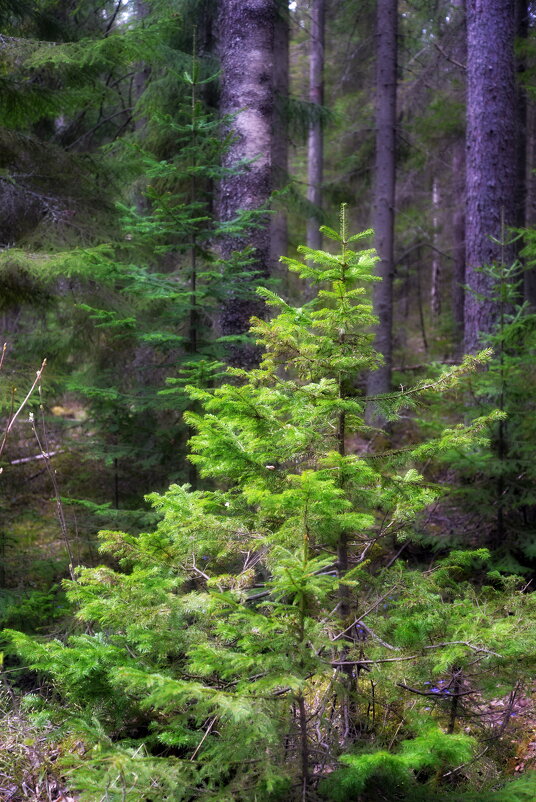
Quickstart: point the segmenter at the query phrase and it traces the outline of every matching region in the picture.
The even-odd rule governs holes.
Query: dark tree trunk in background
[[[480,334],[493,331],[499,315],[498,305],[488,297],[494,290],[491,277],[476,271],[479,267],[504,260],[508,263],[516,256],[513,246],[503,247],[490,239],[503,237],[503,227],[514,226],[516,221],[517,200],[516,196],[517,156],[515,61],[514,54],[515,20],[515,0],[467,0],[467,144],[466,177],[467,202],[466,209],[466,284],[480,295],[480,298],[467,291],[465,299],[465,351],[471,353],[480,348]]]
[[[136,71],[133,78],[133,82],[134,96],[137,103],[139,101],[145,90],[151,71],[150,66],[143,62],[139,62],[136,66]],[[149,13],[149,8],[144,0],[135,0],[134,5],[134,13],[136,18],[142,25]],[[146,124],[146,118],[138,115],[135,119],[134,125],[136,131],[143,130]]]
[[[220,182],[217,200],[217,211],[220,221],[232,220],[240,210],[255,210],[267,204],[271,190],[272,171],[271,167],[272,147],[274,30],[277,10],[276,0],[221,0],[219,22],[219,49],[221,65],[220,111],[222,115],[236,115],[233,124],[234,139],[225,157],[224,166],[234,167],[245,159],[249,163],[235,175],[229,176]],[[222,335],[238,335],[248,331],[251,315],[263,315],[264,305],[255,295],[252,280],[238,278],[231,282],[221,308],[219,324]],[[251,271],[262,278],[268,275],[270,254],[269,221],[267,216],[263,224],[249,233],[246,239],[228,238],[222,245],[222,258],[229,258],[233,252],[247,245],[253,248]],[[229,360],[232,364],[247,367],[254,365],[258,359],[257,349],[252,346],[235,345],[230,349]]]
[[[441,277],[442,269],[440,248],[439,250],[440,238],[439,236],[440,226],[441,199],[438,179],[434,176],[432,184],[432,225],[433,231],[432,235],[434,248],[432,252],[432,270],[430,299],[432,314],[436,318],[440,315],[442,303],[441,294]]]
[[[534,211],[534,178],[532,171],[536,165],[533,160],[534,148],[534,138],[529,136],[529,124],[535,122],[534,105],[532,103],[532,114],[529,108],[529,101],[524,83],[527,64],[526,43],[529,33],[530,14],[528,0],[516,0],[516,33],[518,38],[519,52],[517,60],[518,99],[517,103],[518,109],[517,129],[518,133],[517,218],[516,225],[520,228],[527,226],[533,226],[536,222],[536,215]],[[523,273],[524,284],[523,291],[524,300],[528,302],[533,311],[536,307],[536,270],[533,266]],[[523,245],[521,240],[517,245]]]
[[[311,11],[310,49],[309,60],[309,101],[318,107],[324,104],[324,41],[325,19],[325,0],[313,0]],[[322,122],[319,115],[316,120],[309,125],[307,156],[308,163],[307,196],[308,201],[320,210],[322,201],[323,159],[323,137]],[[322,244],[322,237],[319,228],[320,221],[316,215],[307,220],[307,246],[316,249],[320,249]]]
[[[380,260],[376,271],[383,281],[375,283],[373,297],[374,311],[379,320],[376,332],[375,347],[384,356],[384,365],[369,375],[367,391],[370,396],[390,391],[392,364],[392,319],[394,258],[393,254],[396,157],[396,91],[397,69],[397,0],[377,0],[376,42],[376,147],[373,225],[375,232],[375,246]]]
[[[457,347],[463,351],[464,329],[464,290],[466,266],[465,239],[465,207],[466,199],[465,176],[466,162],[465,145],[465,132],[462,132],[454,144],[452,151],[452,191],[454,202],[452,221],[453,245],[453,267],[452,306],[457,338]],[[453,4],[457,10],[457,16],[454,22],[457,28],[452,54],[453,61],[461,65],[465,65],[467,61],[466,16],[466,7],[465,0],[456,0]],[[465,95],[465,75],[459,66],[459,81],[463,82]]]
[[[536,170],[536,102],[533,98],[529,97],[528,101],[527,118],[527,173],[526,178],[527,182],[526,205],[526,225],[529,227],[536,227],[536,175],[534,171]],[[524,274],[524,293],[525,299],[529,304],[532,311],[536,310],[536,268],[530,267]]]
[[[524,227],[526,223],[526,209],[527,187],[526,175],[527,165],[527,96],[524,84],[524,80],[526,68],[526,56],[524,50],[528,33],[528,19],[529,13],[527,0],[516,0],[515,5],[516,16],[515,23],[516,36],[520,50],[516,60],[517,87],[517,166],[516,189],[516,226],[520,228]]]
[[[272,181],[274,190],[282,189],[288,182],[288,126],[289,64],[289,25],[288,2],[279,0],[275,22],[274,39],[274,67],[273,72],[274,104],[272,126]],[[277,270],[280,256],[287,255],[288,247],[288,233],[287,216],[284,210],[280,209],[271,215],[270,228],[270,261],[272,273]]]

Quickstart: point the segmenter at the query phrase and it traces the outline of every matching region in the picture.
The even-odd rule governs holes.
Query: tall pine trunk
[[[245,165],[239,168],[235,174],[226,176],[220,183],[217,200],[218,218],[223,221],[232,220],[242,210],[255,210],[267,205],[270,196],[272,175],[272,147],[274,32],[278,0],[221,0],[219,22],[219,49],[221,65],[220,110],[222,115],[233,115],[233,138],[224,162],[224,167],[237,168],[242,161]],[[251,262],[244,271],[250,275],[237,276],[230,281],[220,312],[219,326],[222,336],[239,335],[247,332],[251,315],[263,315],[264,305],[254,294],[255,278],[265,278],[269,272],[270,248],[268,213],[245,238],[227,237],[222,241],[222,258],[229,259],[234,251],[247,246],[252,247]],[[229,350],[229,362],[246,368],[256,364],[258,356],[255,346],[236,344]]]
[[[516,227],[523,228],[526,224],[526,210],[527,188],[526,172],[527,168],[527,95],[524,83],[526,68],[526,55],[525,50],[528,33],[528,21],[529,17],[528,0],[515,0],[515,28],[517,40],[520,49],[516,59],[517,95],[517,119],[516,123],[517,137],[517,166],[516,189]]]
[[[440,226],[441,198],[438,179],[434,176],[432,184],[432,237],[434,247],[432,253],[432,270],[430,299],[432,314],[436,318],[440,315],[442,303],[441,294],[441,256],[439,248],[440,240],[439,234],[440,230]]]
[[[314,121],[309,125],[307,154],[308,176],[307,199],[315,208],[320,209],[322,202],[323,159],[323,136],[322,123],[319,112],[324,100],[324,54],[325,4],[324,0],[313,0],[311,11],[310,51],[309,64],[309,101],[317,107]],[[319,228],[319,220],[318,215],[314,215],[307,220],[307,246],[316,249],[321,249],[322,237]]]
[[[536,226],[536,175],[534,172],[536,169],[536,101],[530,97],[528,99],[527,122],[527,172],[526,215],[525,219],[527,227],[532,227]],[[529,267],[524,273],[524,296],[532,311],[536,311],[536,267]]]
[[[284,188],[288,182],[288,152],[289,148],[288,129],[289,65],[289,25],[288,2],[278,1],[278,5],[274,33],[274,68],[273,72],[274,100],[272,127],[272,182],[274,191]],[[286,212],[280,208],[272,214],[270,224],[270,263],[272,272],[277,271],[280,256],[286,256],[288,249],[288,229]]]
[[[465,189],[465,131],[461,131],[453,145],[452,154],[452,195],[454,199],[454,206],[452,214],[453,259],[452,308],[456,332],[457,350],[463,350],[464,330],[464,293],[466,256],[465,251],[465,204],[466,200]],[[465,65],[467,60],[466,15],[466,5],[465,0],[454,0],[453,5],[457,10],[454,22],[456,26],[456,32],[452,50],[452,60],[459,65]],[[459,79],[463,84],[463,92],[465,96],[465,71],[458,67],[460,71]],[[460,91],[459,98],[461,103],[463,97]]]
[[[375,231],[375,246],[379,257],[378,274],[383,280],[375,284],[373,297],[374,311],[379,320],[376,332],[375,347],[384,359],[384,365],[369,375],[368,384],[368,395],[390,392],[392,361],[393,279],[394,267],[394,224],[396,157],[396,94],[397,72],[397,0],[378,0],[376,26],[376,147],[373,226]]]
[[[493,292],[493,282],[490,276],[478,271],[480,267],[505,260],[508,264],[516,255],[513,246],[503,247],[491,238],[501,239],[507,227],[515,225],[517,208],[516,189],[517,166],[516,147],[516,98],[514,44],[515,28],[515,0],[467,0],[467,36],[468,54],[467,67],[466,252],[466,283],[474,292],[467,292],[465,299],[465,351],[471,353],[479,350],[481,333],[493,332],[499,317],[498,305],[490,296]]]

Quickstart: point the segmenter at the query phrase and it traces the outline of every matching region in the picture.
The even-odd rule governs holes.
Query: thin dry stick
[[[2,353],[0,359],[0,370],[2,369],[5,355],[7,350],[7,343],[5,343],[3,344]]]
[[[194,761],[203,743],[209,734],[216,721],[216,716],[210,722],[201,740],[197,746],[195,750],[190,759],[190,761]]]
[[[48,452],[44,455],[42,454],[34,455],[26,457],[13,460],[10,461],[10,464],[13,465],[25,464],[32,461],[41,460],[52,457],[58,454],[63,453],[63,449],[59,449],[54,451]]]
[[[52,466],[48,452],[48,442],[46,448],[44,448],[38,433],[35,423],[33,413],[30,413],[30,420],[36,441],[44,460],[46,468],[52,484],[54,492],[56,505],[56,510],[61,532],[65,545],[69,559],[69,572],[72,580],[75,582],[74,557],[69,538],[67,525],[55,472]],[[43,431],[46,439],[46,431],[43,412],[43,404],[40,405],[42,419]]]
[[[443,779],[444,778],[448,777],[458,772],[462,769],[475,762],[481,758],[485,754],[486,754],[490,747],[487,745],[484,749],[469,761],[465,763],[460,765],[457,767],[442,775]]]
[[[334,666],[339,665],[363,665],[383,663],[390,662],[398,662],[412,660],[417,659],[420,655],[411,655],[413,656],[390,658],[383,658],[375,660],[373,659],[364,659],[349,661],[331,661],[330,664]]]
[[[431,649],[442,648],[451,645],[463,645],[472,650],[476,652],[483,653],[502,658],[502,655],[495,652],[487,649],[483,647],[477,647],[466,641],[452,641],[436,644],[424,646],[424,649]]]
[[[29,390],[26,396],[16,411],[11,417],[4,433],[3,439],[0,448],[0,457],[4,450],[7,438],[14,425],[15,422],[29,400],[41,379],[47,360],[44,359],[39,370],[36,373],[36,377]]]

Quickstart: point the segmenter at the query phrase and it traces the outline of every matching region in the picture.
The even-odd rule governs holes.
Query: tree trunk
[[[454,206],[452,223],[453,231],[453,281],[452,294],[453,314],[457,338],[458,348],[462,349],[464,338],[464,315],[465,293],[464,288],[466,267],[465,236],[465,143],[461,138],[454,146],[452,157],[453,188]]]
[[[466,158],[465,153],[465,135],[463,132],[455,141],[452,152],[452,193],[454,205],[452,216],[453,257],[452,307],[457,339],[458,349],[463,351],[464,329],[464,295],[466,254],[465,253],[465,206],[466,202],[465,181]],[[452,50],[452,57],[455,62],[462,65],[466,64],[467,58],[466,17],[466,7],[465,0],[456,0],[452,3],[457,9],[457,17],[455,21],[457,28],[455,41]],[[460,74],[460,79],[465,85],[465,74]]]
[[[467,74],[466,251],[466,283],[476,294],[467,291],[465,301],[465,350],[471,354],[480,348],[480,335],[494,331],[499,315],[498,306],[493,297],[494,287],[491,277],[476,270],[483,266],[502,261],[511,262],[515,256],[515,248],[501,245],[491,239],[499,240],[505,236],[505,229],[516,224],[516,178],[517,174],[516,145],[516,101],[514,45],[515,25],[515,0],[467,0],[467,35],[468,51]]]
[[[379,320],[376,332],[375,347],[384,357],[384,365],[369,375],[367,391],[370,396],[390,391],[392,363],[392,318],[394,259],[393,254],[396,156],[396,89],[397,67],[397,0],[377,0],[376,38],[376,139],[374,211],[375,246],[379,257],[378,274],[383,280],[375,284],[373,297],[374,311]]]
[[[432,187],[432,215],[433,237],[432,267],[431,288],[430,298],[432,313],[436,319],[441,313],[441,256],[439,250],[440,204],[440,196],[439,183],[437,177],[434,177]]]
[[[273,107],[273,65],[274,29],[276,17],[276,0],[221,0],[219,22],[219,46],[221,65],[220,111],[222,115],[233,115],[233,139],[224,160],[224,167],[235,168],[242,162],[247,162],[236,174],[226,176],[220,183],[217,195],[217,215],[222,222],[232,220],[243,210],[255,210],[267,205],[271,190],[272,123]],[[239,335],[248,331],[252,315],[263,315],[264,305],[255,295],[256,278],[267,277],[270,254],[269,222],[266,214],[266,219],[260,220],[258,226],[248,232],[247,238],[225,237],[221,245],[223,259],[230,259],[235,251],[248,246],[252,248],[250,265],[239,269],[249,274],[232,280],[222,304],[219,323],[222,336]],[[233,345],[229,352],[229,362],[246,368],[258,363],[258,350],[252,345]]]
[[[516,61],[517,93],[517,123],[516,127],[517,135],[517,166],[516,189],[516,226],[520,228],[526,227],[526,208],[527,186],[526,176],[527,162],[527,96],[524,84],[524,76],[526,69],[526,56],[524,50],[528,33],[528,23],[529,13],[527,0],[516,0],[515,5],[516,16],[515,23],[516,36],[521,49]]]
[[[536,101],[529,96],[528,103],[527,132],[527,174],[526,178],[527,182],[526,205],[526,226],[531,227],[536,226],[536,175],[534,171],[536,170]],[[536,267],[529,267],[524,273],[524,296],[532,311],[536,310]]]
[[[274,190],[282,189],[288,184],[288,126],[287,122],[288,112],[287,108],[289,91],[289,25],[288,4],[280,1],[275,21],[274,40],[274,61],[273,80],[275,101],[273,109],[272,132],[272,182]],[[270,258],[271,272],[276,272],[279,264],[279,257],[287,255],[288,248],[288,235],[287,216],[285,210],[279,209],[271,215],[270,230]]]
[[[527,66],[526,49],[526,43],[529,33],[530,14],[527,0],[516,0],[516,32],[521,49],[517,61],[517,118],[518,149],[517,172],[517,227],[521,228],[534,225],[536,217],[531,209],[535,204],[534,191],[534,178],[532,174],[535,165],[533,160],[534,148],[534,134],[529,138],[529,122],[534,123],[534,104],[532,104],[532,115],[529,111],[529,102],[524,84],[525,74]],[[524,283],[523,292],[523,297],[533,311],[536,307],[536,271],[534,267],[530,267],[523,272]],[[521,240],[517,245],[523,245]]]
[[[136,103],[139,101],[145,90],[150,75],[151,69],[147,63],[143,62],[139,62],[136,66],[136,70],[133,79],[133,83],[134,95]],[[144,0],[135,0],[134,5],[134,13],[135,17],[142,26],[149,13],[149,8]],[[135,130],[139,131],[145,128],[147,121],[145,117],[140,116],[136,116],[134,123]]]
[[[316,120],[309,125],[307,157],[308,161],[308,177],[307,198],[310,203],[319,210],[322,203],[323,159],[323,137],[322,122],[318,113],[324,101],[324,41],[325,19],[325,0],[313,0],[311,11],[310,51],[309,74],[309,101],[317,107]],[[320,249],[322,244],[322,237],[319,228],[320,221],[318,214],[314,215],[307,220],[307,246],[316,249]]]

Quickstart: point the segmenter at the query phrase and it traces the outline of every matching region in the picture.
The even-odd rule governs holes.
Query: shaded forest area
[[[536,798],[536,594],[536,6],[524,0],[0,0],[0,404],[0,625],[0,800],[50,802],[530,802]]]

